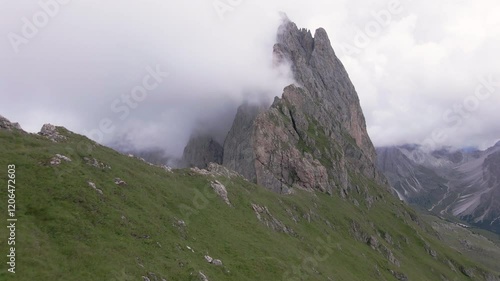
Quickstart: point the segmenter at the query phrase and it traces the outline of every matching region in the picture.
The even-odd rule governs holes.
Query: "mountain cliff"
[[[300,29],[292,22],[286,20],[279,29],[276,43],[273,50],[276,62],[290,64],[297,83],[286,87],[280,99],[276,98],[270,108],[244,105],[238,111],[234,124],[225,141],[223,164],[259,184],[281,193],[288,193],[297,188],[333,193],[346,194],[351,188],[351,177],[358,175],[380,182],[384,181],[375,168],[375,150],[366,131],[366,125],[357,94],[344,67],[335,54],[325,30],[321,28],[316,30],[314,37],[309,30]]]
[[[191,167],[207,168],[209,163],[213,163],[222,164],[223,150],[223,146],[211,137],[206,135],[196,135],[191,137],[188,143],[183,152],[182,161],[184,166]]]

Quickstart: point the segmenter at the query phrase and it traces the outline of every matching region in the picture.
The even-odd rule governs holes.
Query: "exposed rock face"
[[[199,271],[198,275],[198,279],[201,281],[209,281],[208,277],[203,273],[200,271]]]
[[[208,164],[212,162],[215,163],[222,164],[223,154],[223,149],[222,145],[209,136],[197,136],[191,138],[189,142],[185,148],[183,154],[183,162],[189,167],[207,168]]]
[[[277,232],[280,232],[292,235],[296,235],[295,231],[289,227],[272,215],[266,206],[261,206],[252,203],[252,208],[254,211],[257,217],[257,219],[268,227],[272,229]]]
[[[10,130],[14,130],[14,129],[18,130],[22,130],[21,125],[20,127],[19,123],[13,123],[9,121],[9,120],[4,117],[0,115],[0,129]]]
[[[386,147],[377,149],[379,155],[378,164],[381,171],[385,173],[393,189],[402,200],[419,205],[439,214],[443,215],[447,214],[461,218],[471,224],[500,233],[500,148],[498,144],[484,151],[479,151],[443,149],[432,151],[425,151],[421,147],[413,145],[407,145],[396,147]]]
[[[216,180],[210,183],[213,190],[217,193],[218,196],[222,198],[227,205],[231,205],[231,204],[228,198],[228,193],[226,188],[223,184]]]
[[[103,195],[103,191],[101,189],[97,188],[96,184],[90,181],[87,182],[90,187],[100,194]]]
[[[69,158],[65,156],[60,154],[56,154],[55,156],[50,159],[50,165],[55,166],[60,165],[62,162],[63,161],[69,162],[73,161]]]
[[[239,108],[233,126],[226,139],[224,146],[224,165],[236,171],[252,181],[281,193],[288,193],[294,187],[331,193],[350,188],[348,171],[353,174],[361,174],[366,177],[380,182],[384,181],[375,168],[375,150],[367,134],[365,122],[356,92],[342,64],[335,55],[327,35],[323,29],[317,29],[314,38],[308,30],[299,30],[293,22],[286,21],[279,29],[278,42],[274,47],[274,53],[277,63],[290,63],[296,80],[300,86],[292,85],[285,88],[282,98],[277,98],[269,109],[255,106],[244,105]]]
[[[62,135],[57,131],[57,127],[51,124],[44,124],[41,129],[41,130],[38,134],[47,138],[53,141],[54,142],[58,142],[66,140],[66,137]]]
[[[200,169],[196,167],[192,168],[191,169],[192,172],[203,175],[209,175],[213,177],[220,176],[228,178],[242,177],[241,175],[236,172],[218,164],[214,163],[209,163],[207,169]]]
[[[228,134],[224,143],[224,152],[223,165],[238,172],[251,181],[256,181],[255,166],[254,137],[254,122],[258,114],[265,111],[266,107],[247,104],[244,104],[239,107],[233,125]]]
[[[274,47],[274,52],[277,57],[291,62],[294,75],[297,82],[309,91],[310,97],[314,100],[322,103],[321,108],[323,112],[318,112],[317,121],[327,129],[335,130],[339,122],[355,141],[357,145],[372,162],[375,160],[375,150],[366,132],[366,125],[357,94],[342,63],[336,56],[332,47],[326,31],[322,28],[317,29],[313,38],[310,32],[304,29],[298,29],[294,23],[287,21],[279,28],[278,42]],[[334,116],[336,122],[328,118],[324,113]]]

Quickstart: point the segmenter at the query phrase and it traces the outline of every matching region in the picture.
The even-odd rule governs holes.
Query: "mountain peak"
[[[224,157],[223,164],[243,175],[250,180],[280,193],[288,193],[295,187],[311,190],[317,190],[328,193],[339,192],[348,188],[352,181],[349,174],[355,174],[383,183],[383,177],[379,175],[375,167],[375,150],[367,134],[365,121],[356,92],[343,65],[335,55],[326,31],[322,28],[318,28],[313,37],[310,30],[298,28],[295,23],[285,18],[278,30],[277,42],[274,46],[275,60],[279,63],[289,63],[297,83],[286,87],[280,98],[276,98],[270,108],[251,110],[252,114],[246,114],[246,110],[239,110],[224,145]]]
[[[274,52],[279,61],[286,61],[291,63],[291,67],[296,81],[301,87],[305,88],[313,99],[323,104],[324,108],[336,119],[355,141],[357,146],[374,162],[375,158],[375,150],[372,143],[367,134],[365,120],[356,91],[343,65],[337,57],[331,45],[327,32],[322,28],[317,28],[314,38],[307,29],[298,29],[295,23],[289,21],[283,23],[278,32],[277,43],[274,48]]]

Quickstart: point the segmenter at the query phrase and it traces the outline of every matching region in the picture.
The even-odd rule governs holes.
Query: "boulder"
[[[67,138],[59,133],[56,126],[55,126],[51,124],[44,124],[38,134],[47,138],[54,142],[60,142],[66,140]]]

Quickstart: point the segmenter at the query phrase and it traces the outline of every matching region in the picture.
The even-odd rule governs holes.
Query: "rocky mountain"
[[[470,224],[500,233],[500,142],[485,151],[473,150],[454,150],[450,148],[445,148],[433,151],[426,151],[418,146],[412,145],[378,148],[378,165],[387,177],[392,187],[400,198],[410,203],[416,204],[441,215],[450,215],[460,218]]]
[[[11,130],[15,129],[18,130],[22,130],[22,129],[19,123],[13,123],[11,122],[6,118],[0,115],[0,129]]]
[[[286,19],[278,31],[277,41],[273,51],[276,63],[286,63],[291,65],[296,83],[285,88],[281,98],[276,97],[271,107],[244,104],[239,108],[233,125],[226,138],[224,145],[223,165],[242,174],[251,181],[280,193],[288,193],[295,189],[319,190],[331,194],[336,192],[344,196],[354,188],[351,183],[354,176],[361,175],[380,183],[384,180],[375,167],[375,150],[366,131],[366,125],[357,94],[344,67],[335,54],[325,30],[320,27],[313,36],[310,31],[298,28],[294,23]],[[204,154],[207,152],[199,151],[194,154]]]

